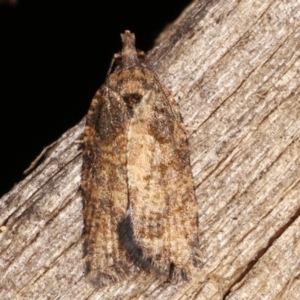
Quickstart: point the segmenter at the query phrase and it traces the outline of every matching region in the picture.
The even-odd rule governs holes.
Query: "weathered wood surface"
[[[290,0],[238,1],[226,0],[222,1],[194,1],[182,14],[178,20],[161,35],[157,47],[152,50],[149,57],[164,84],[170,88],[181,106],[182,114],[190,136],[191,158],[197,198],[199,205],[200,244],[202,255],[202,266],[196,279],[188,284],[173,285],[141,274],[115,285],[98,291],[85,281],[82,245],[82,202],[80,189],[81,151],[79,143],[85,120],[64,134],[49,157],[21,182],[0,200],[0,295],[0,299],[206,299],[300,299],[300,101],[299,97],[300,33],[300,1]]]

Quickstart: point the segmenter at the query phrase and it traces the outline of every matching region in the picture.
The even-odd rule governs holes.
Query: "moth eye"
[[[142,95],[138,93],[128,93],[130,94],[125,94],[123,97],[124,102],[128,105],[128,107],[132,108],[133,107],[139,103],[141,101]]]

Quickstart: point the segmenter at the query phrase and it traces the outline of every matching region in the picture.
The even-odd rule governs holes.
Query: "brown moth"
[[[84,203],[85,236],[87,275],[95,285],[104,286],[125,278],[134,271],[139,270],[156,273],[160,277],[175,279],[179,281],[190,279],[197,262],[196,248],[197,244],[197,205],[194,191],[187,140],[178,106],[171,95],[162,85],[155,74],[146,64],[144,53],[135,49],[135,35],[128,30],[121,34],[123,46],[122,51],[114,56],[113,70],[94,97],[87,115],[84,136],[82,183]]]

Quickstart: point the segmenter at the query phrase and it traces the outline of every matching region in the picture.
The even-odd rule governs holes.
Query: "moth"
[[[105,286],[126,278],[135,271],[154,272],[159,277],[181,281],[190,279],[197,264],[197,213],[198,209],[194,191],[187,139],[179,109],[170,92],[162,85],[157,76],[146,62],[145,54],[135,48],[135,35],[127,30],[121,36],[123,47],[121,52],[114,55],[111,71],[105,82],[95,94],[88,112],[85,125],[82,176],[82,187],[84,202],[85,242],[85,257],[88,279],[98,286]]]

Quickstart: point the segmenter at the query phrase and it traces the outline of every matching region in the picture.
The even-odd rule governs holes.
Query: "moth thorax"
[[[123,99],[125,103],[126,103],[129,108],[133,108],[135,106],[139,104],[142,98],[142,94],[136,92],[134,93],[127,93],[123,95]]]

